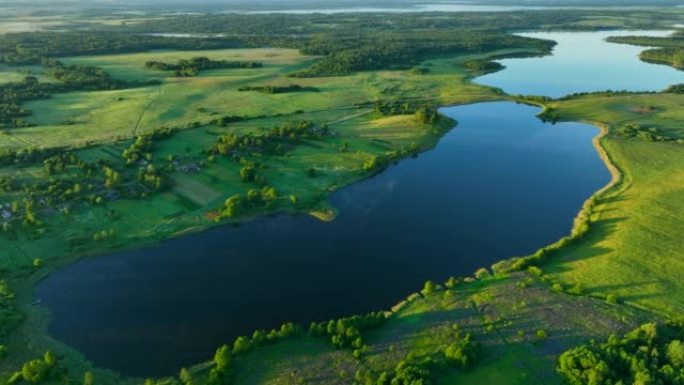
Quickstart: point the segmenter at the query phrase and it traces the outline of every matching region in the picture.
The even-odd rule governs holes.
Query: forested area
[[[339,76],[358,71],[384,69],[407,69],[432,56],[461,53],[478,53],[500,49],[525,47],[538,49],[543,52],[549,51],[555,43],[546,41],[534,40],[498,32],[490,32],[459,30],[434,31],[384,32],[358,36],[353,38],[332,35],[313,39],[301,49],[302,53],[313,55],[325,55],[323,59],[315,63],[309,68],[291,75],[296,77]]]
[[[173,71],[175,77],[188,77],[197,76],[202,71],[216,69],[251,68],[259,68],[263,66],[261,62],[245,61],[212,60],[205,57],[195,57],[188,60],[183,59],[175,63],[167,63],[156,61],[149,61],[144,64],[146,68],[154,69],[164,71]]]
[[[71,31],[67,32],[38,32],[6,34],[0,34],[0,63],[4,63],[16,65],[40,64],[42,59],[47,57],[51,58],[68,56],[81,55],[123,53],[145,51],[153,49],[184,49],[191,50],[204,49],[235,48],[242,47],[243,43],[235,39],[176,38],[150,35],[142,33],[133,35],[122,32]]]
[[[523,30],[531,28],[554,29],[561,27],[568,29],[588,30],[592,26],[575,25],[588,16],[592,17],[595,12],[584,10],[566,10],[550,9],[544,12],[526,11],[503,12],[421,13],[408,14],[394,13],[375,14],[365,13],[351,15],[317,14],[224,14],[184,15],[168,18],[150,20],[143,23],[128,25],[125,29],[132,32],[218,34],[228,36],[259,37],[257,36],[280,35],[282,39],[299,38],[311,35],[334,33],[346,36],[352,36],[365,32],[392,31],[460,29],[480,31],[506,31]],[[658,17],[658,13],[645,10],[639,13],[643,18],[627,20],[633,28],[653,28],[649,16]],[[626,13],[619,10],[611,11],[607,10],[601,13],[607,17],[623,17]]]
[[[548,50],[552,44],[505,34],[511,29],[526,28],[542,21],[538,13],[507,13],[499,15],[482,14],[472,15],[451,15],[447,17],[387,15],[384,23],[373,22],[375,15],[359,15],[343,20],[333,15],[221,15],[181,16],[150,21],[125,27],[110,27],[108,31],[37,32],[0,35],[0,62],[12,64],[39,64],[42,58],[105,53],[139,52],[154,49],[201,49],[270,46],[300,49],[304,54],[325,55],[327,59],[302,75],[311,76],[347,73],[354,71],[400,66],[404,67],[416,62],[423,55],[463,52],[476,52],[497,47],[530,46]],[[543,18],[546,23],[556,22],[566,24],[583,16],[581,12],[563,15],[556,12],[547,12]],[[208,34],[219,34],[213,37],[182,37],[160,36],[163,32]]]
[[[645,324],[623,336],[612,336],[606,341],[600,342],[594,341],[563,353],[560,357],[558,371],[571,385],[653,384],[667,385],[684,383],[684,333],[684,325],[680,319],[663,325],[654,323]]]

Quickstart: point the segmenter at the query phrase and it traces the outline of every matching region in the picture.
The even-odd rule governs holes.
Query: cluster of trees
[[[47,58],[42,60],[42,65],[46,68],[44,75],[54,78],[60,82],[59,87],[51,92],[63,92],[79,90],[83,91],[94,90],[108,90],[125,88],[142,85],[153,84],[158,83],[155,81],[144,83],[134,83],[113,78],[106,71],[101,68],[91,66],[75,65],[65,65],[61,61],[54,59]]]
[[[436,370],[440,365],[433,357],[429,356],[419,357],[410,356],[400,361],[392,370],[382,371],[378,373],[365,369],[360,369],[356,371],[354,378],[354,385],[432,385]]]
[[[8,385],[18,384],[23,382],[31,384],[41,384],[62,381],[67,379],[66,371],[58,365],[57,358],[52,352],[48,351],[42,357],[27,362],[22,366],[21,370],[13,373],[7,381]]]
[[[268,209],[278,197],[278,193],[274,187],[265,186],[260,189],[250,189],[246,195],[236,194],[226,200],[220,211],[220,217],[225,218],[233,218],[243,214],[251,210],[262,209]]]
[[[238,91],[242,92],[253,91],[269,94],[280,94],[284,93],[305,92],[316,92],[319,90],[313,87],[303,87],[299,85],[293,84],[292,85],[280,86],[271,85],[263,86],[246,86],[238,88]]]
[[[167,138],[173,134],[173,130],[170,128],[158,128],[149,133],[137,136],[135,140],[130,144],[128,148],[123,151],[122,155],[126,162],[126,165],[133,165],[143,160],[147,161],[151,161],[153,157],[153,153],[152,153],[154,141]]]
[[[492,72],[497,71],[503,69],[503,65],[498,62],[490,60],[482,59],[475,59],[464,62],[465,67],[472,71],[479,72]]]
[[[407,31],[386,31],[369,34],[362,34],[355,38],[347,38],[336,35],[332,35],[310,41],[301,49],[304,54],[327,55],[324,59],[317,62],[307,69],[291,75],[297,77],[342,76],[356,71],[386,69],[408,69],[429,57],[442,54],[479,53],[491,50],[533,45],[545,49],[551,49],[553,42],[535,41],[499,32],[470,31],[462,29],[453,30]]]
[[[632,138],[652,142],[670,142],[675,141],[684,143],[681,139],[670,137],[661,133],[658,128],[655,127],[645,128],[637,124],[626,124],[615,131],[616,136],[624,138]]]
[[[423,124],[432,124],[439,120],[441,116],[438,111],[434,106],[417,101],[398,101],[378,101],[373,104],[374,107],[374,111],[386,116],[405,115],[414,114],[418,123]]]
[[[19,310],[14,301],[15,295],[11,289],[7,281],[3,279],[4,280],[0,280],[0,337],[4,339],[24,318],[23,314]],[[0,350],[4,350],[2,345],[0,345]]]
[[[44,58],[50,58],[68,56],[118,53],[137,52],[155,49],[179,49],[194,50],[224,48],[237,48],[246,46],[236,38],[219,38],[213,39],[168,37],[151,35],[142,33],[133,35],[123,31],[89,31],[39,32],[16,33],[0,35],[0,63],[15,65],[31,65],[40,64]]]
[[[243,154],[252,152],[277,154],[282,153],[285,149],[284,145],[291,144],[302,139],[320,139],[326,136],[329,132],[327,126],[319,126],[311,121],[301,121],[297,122],[288,122],[275,127],[265,134],[261,135],[245,134],[246,135],[230,134],[222,135],[218,138],[216,143],[209,149],[209,153],[213,155],[231,155],[238,158]]]
[[[448,363],[448,364],[464,370],[473,367],[480,357],[481,357],[482,351],[480,344],[475,342],[471,334],[466,334],[456,342],[449,345],[444,351],[444,355]]]
[[[169,180],[165,175],[166,167],[157,167],[150,162],[143,165],[136,170],[132,170],[117,162],[101,160],[91,163],[85,162],[72,152],[64,149],[38,150],[32,149],[13,151],[6,151],[0,155],[0,164],[30,163],[34,164],[42,161],[43,169],[46,177],[34,180],[5,177],[0,178],[0,190],[7,192],[21,192],[21,198],[0,207],[3,215],[1,228],[6,232],[13,230],[15,222],[25,225],[40,225],[39,214],[44,211],[70,214],[70,208],[81,203],[101,204],[106,200],[113,200],[123,196],[132,198],[145,196],[151,192],[159,191],[168,186]],[[129,165],[132,159],[150,159],[152,140],[170,135],[170,129],[160,129],[144,136],[138,137],[124,153],[124,158]]]
[[[246,120],[247,118],[243,116],[231,115],[227,115],[229,116],[224,116],[217,119],[212,120],[211,123],[216,125],[220,127],[224,127],[231,123],[240,122]]]
[[[160,191],[167,187],[170,182],[165,176],[162,168],[157,168],[152,164],[148,164],[147,166],[139,169],[137,179],[140,184],[145,187],[149,190],[154,191]]]
[[[424,103],[416,101],[407,101],[396,100],[392,101],[377,101],[373,103],[373,107],[375,112],[379,113],[386,116],[403,115],[413,114],[422,108],[427,107]]]
[[[0,85],[0,128],[7,128],[24,127],[30,125],[23,119],[31,115],[31,111],[25,108],[21,107],[21,103],[32,100],[48,98],[54,86],[38,82],[37,78],[33,76],[27,76],[20,82],[11,82]]]
[[[0,166],[5,166],[19,164],[28,164],[44,160],[65,150],[61,148],[51,148],[47,149],[30,146],[22,149],[0,149]]]
[[[165,71],[174,71],[174,76],[181,77],[191,77],[196,76],[202,71],[216,69],[247,68],[259,68],[263,66],[263,64],[259,62],[247,61],[238,61],[212,60],[206,57],[195,57],[188,60],[184,59],[180,60],[175,64],[156,61],[149,61],[145,63],[145,67],[147,68]]]
[[[361,335],[361,332],[380,326],[385,322],[387,317],[384,312],[375,312],[360,316],[356,316],[318,323],[312,323],[309,328],[310,334],[317,337],[323,337],[329,339],[330,343],[337,348],[351,348],[355,357],[360,357],[361,353],[366,349],[366,345]]]
[[[56,173],[64,172],[67,167],[72,165],[80,167],[84,167],[85,163],[80,159],[71,151],[64,151],[56,154],[48,158],[43,161],[44,170],[47,175],[52,175]]]
[[[427,125],[431,125],[441,119],[441,114],[435,108],[423,106],[417,110],[414,114],[415,120],[420,124]]]
[[[237,337],[232,346],[224,345],[218,348],[214,356],[213,362],[213,366],[210,371],[205,385],[226,385],[231,383],[232,375],[232,366],[235,357],[247,353],[252,349],[274,343],[283,340],[297,337],[303,334],[303,329],[298,325],[291,323],[285,323],[280,328],[269,331],[261,330],[255,331],[251,337],[243,336]],[[184,385],[190,385],[194,383],[190,372],[186,369],[181,369],[179,376],[180,382]]]
[[[7,192],[12,192],[18,190],[19,186],[17,182],[14,177],[8,176],[4,176],[0,177],[0,191]]]
[[[621,337],[614,335],[602,342],[591,341],[587,344],[567,351],[560,356],[558,364],[558,372],[572,385],[652,384],[684,384],[684,324],[680,319],[663,324],[650,323],[645,324]]]
[[[24,119],[31,115],[31,111],[21,106],[24,102],[47,98],[56,93],[83,90],[104,90],[119,89],[156,83],[155,81],[136,83],[114,79],[104,70],[92,66],[66,65],[55,59],[44,59],[40,62],[46,69],[44,74],[58,80],[57,82],[39,82],[35,76],[26,76],[22,81],[5,83],[0,86],[0,128],[7,128],[24,127],[30,125]]]
[[[684,94],[684,84],[678,84],[670,86],[663,91],[664,93],[683,94]]]
[[[447,347],[439,354],[420,356],[410,354],[402,360],[391,370],[376,372],[366,369],[359,369],[354,375],[354,384],[359,385],[429,385],[434,383],[433,381],[438,372],[448,368],[457,368],[463,370],[471,369],[481,357],[483,351],[469,333],[464,336],[456,336],[457,341]]]

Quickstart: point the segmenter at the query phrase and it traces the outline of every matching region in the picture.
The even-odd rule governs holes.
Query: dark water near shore
[[[459,126],[447,134],[433,150],[399,163],[372,179],[340,191],[331,198],[341,215],[329,224],[304,216],[263,218],[236,228],[224,227],[166,242],[150,249],[124,252],[82,261],[57,272],[39,285],[38,296],[53,314],[49,333],[84,353],[94,363],[129,375],[148,376],[175,373],[180,367],[208,359],[218,345],[259,328],[272,328],[286,321],[308,322],[387,308],[420,287],[426,279],[445,280],[451,275],[468,275],[503,258],[529,253],[567,234],[583,201],[609,181],[610,175],[591,144],[599,129],[580,123],[545,124],[536,118],[537,108],[503,102],[444,108],[443,112],[459,121]]]

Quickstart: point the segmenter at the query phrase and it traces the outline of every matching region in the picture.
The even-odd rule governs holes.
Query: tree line
[[[190,59],[182,59],[175,63],[166,63],[158,61],[147,61],[144,66],[147,68],[164,71],[173,71],[175,77],[191,77],[196,76],[202,71],[216,69],[251,68],[261,68],[264,63],[251,61],[238,61],[216,60],[212,60],[206,57],[195,57]]]
[[[241,135],[232,133],[219,136],[216,142],[207,152],[212,155],[230,155],[236,158],[241,157],[250,153],[273,154],[279,154],[286,150],[286,145],[291,145],[302,139],[320,139],[329,134],[329,130],[326,125],[320,126],[311,121],[301,121],[297,122],[287,122],[274,127],[269,131],[261,135],[247,134]]]
[[[238,88],[238,92],[243,92],[254,91],[267,94],[278,94],[300,92],[317,92],[318,89],[311,87],[305,87],[295,84],[280,86],[273,85],[259,86],[245,86]]]
[[[622,336],[613,335],[604,341],[593,341],[567,351],[560,356],[558,363],[558,371],[570,385],[653,384],[673,385],[684,383],[684,323],[680,319],[663,324],[651,323],[645,324]]]

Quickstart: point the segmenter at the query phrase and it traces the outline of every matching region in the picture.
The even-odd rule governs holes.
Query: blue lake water
[[[166,242],[149,249],[122,252],[85,260],[55,273],[40,284],[36,293],[53,314],[48,330],[54,336],[84,353],[94,364],[130,375],[149,376],[175,373],[179,367],[208,359],[218,345],[259,328],[271,328],[289,320],[304,323],[387,308],[419,288],[426,279],[444,280],[451,276],[462,276],[507,257],[527,254],[569,233],[573,219],[586,198],[610,181],[609,173],[591,144],[599,129],[581,123],[546,124],[535,117],[539,109],[506,101],[444,108],[441,112],[458,120],[459,125],[443,137],[435,149],[402,162],[371,179],[337,192],[330,200],[341,212],[336,220],[327,224],[306,216],[280,216],[255,220],[239,227],[223,227]],[[504,61],[508,69],[476,80],[515,93],[556,95],[599,88],[624,88],[617,85],[659,87],[678,82],[680,74],[661,66],[643,64],[659,83],[643,83],[631,73],[639,49],[618,45],[616,50],[600,50],[569,66],[564,52],[583,52],[585,46],[602,47],[603,33],[579,35],[553,34],[561,43],[555,53],[562,59],[539,58]],[[583,75],[607,73],[585,82]],[[606,72],[600,67],[608,65],[614,70]],[[546,65],[534,64],[547,59]]]
[[[539,95],[558,97],[573,93],[609,90],[650,91],[661,91],[671,84],[684,83],[684,72],[667,66],[650,64],[638,60],[638,54],[646,48],[606,42],[607,36],[633,35],[666,36],[672,33],[667,31],[606,31],[602,32],[553,32],[525,33],[519,35],[555,41],[559,44],[554,49],[553,55],[538,58],[508,59],[499,61],[507,69],[477,78],[476,83],[498,87],[510,94]]]

